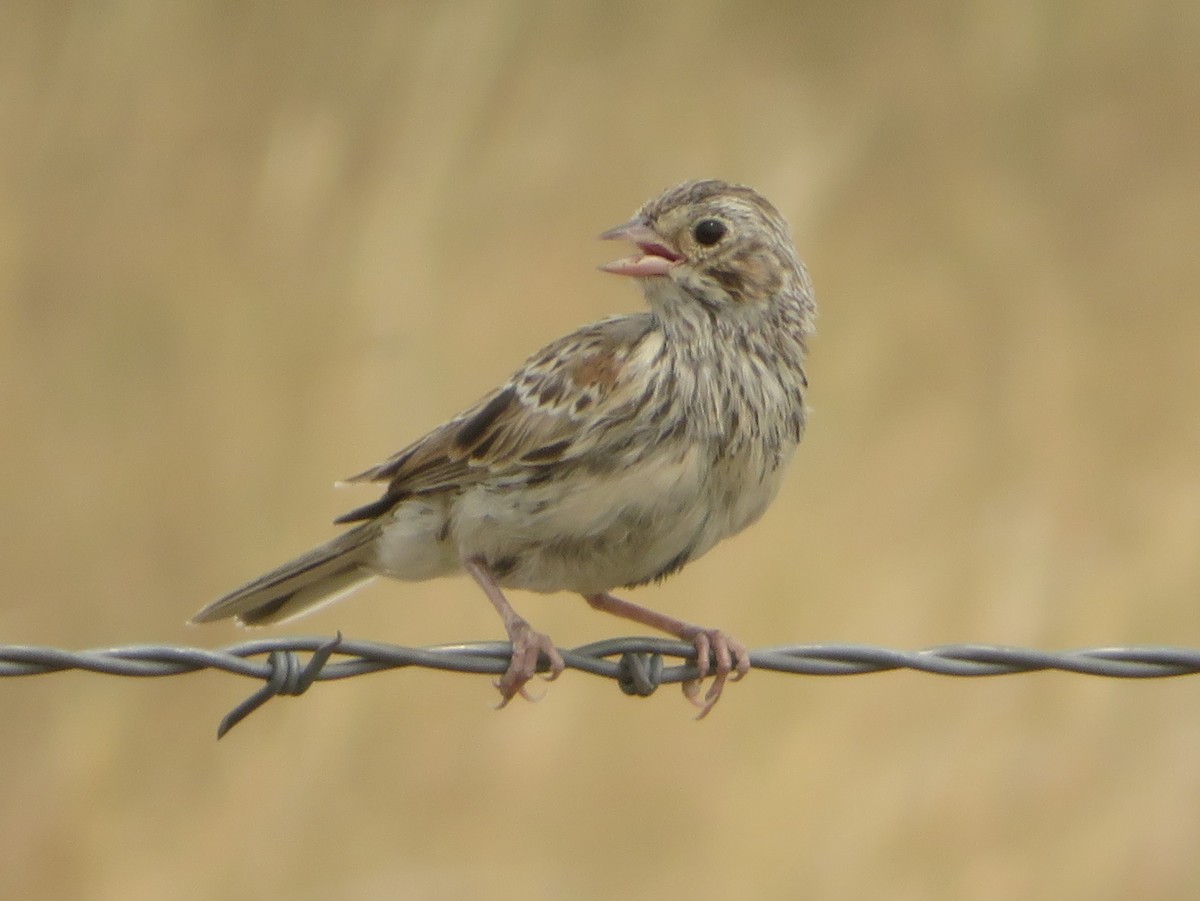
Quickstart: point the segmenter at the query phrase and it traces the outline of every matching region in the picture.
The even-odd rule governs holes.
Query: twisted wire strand
[[[472,642],[417,648],[345,638],[339,633],[333,637],[288,637],[257,639],[219,649],[147,644],[73,651],[43,646],[0,645],[0,677],[19,677],[74,670],[122,676],[160,677],[213,669],[260,680],[265,684],[225,716],[218,729],[218,738],[275,695],[300,695],[315,683],[410,667],[468,673],[499,675],[506,671],[512,647],[508,642]],[[1162,646],[1113,647],[1052,651],[984,644],[953,644],[912,651],[853,644],[814,644],[768,647],[749,652],[753,669],[797,675],[822,676],[856,675],[905,669],[946,676],[973,677],[1051,671],[1119,678],[1165,678],[1200,673],[1200,649]],[[594,642],[571,649],[559,649],[567,668],[614,680],[627,695],[649,696],[658,686],[696,678],[693,647],[689,643],[650,637],[625,637]],[[663,658],[678,658],[679,664],[667,666]]]

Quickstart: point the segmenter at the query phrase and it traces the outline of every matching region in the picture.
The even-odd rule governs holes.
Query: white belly
[[[543,592],[570,591],[587,595],[650,580],[699,556],[759,518],[778,490],[786,461],[765,461],[757,450],[713,462],[708,448],[678,444],[625,470],[597,475],[575,470],[570,477],[532,485],[503,485],[481,482],[455,495],[401,501],[376,543],[375,572],[401,580],[418,581],[460,572],[463,559],[479,558],[489,563],[502,586]]]

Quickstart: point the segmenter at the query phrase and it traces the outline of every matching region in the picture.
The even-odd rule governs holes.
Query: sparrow
[[[684,694],[705,716],[720,697],[728,679],[741,679],[751,668],[747,648],[721,630],[701,627],[616,597],[610,592],[661,581],[760,518],[774,497],[806,427],[806,346],[816,314],[811,285],[781,214],[749,187],[711,179],[684,182],[644,204],[630,220],[599,237],[631,243],[637,252],[599,268],[637,281],[650,309],[589,324],[535,352],[513,376],[466,410],[381,463],[348,480],[382,484],[382,497],[335,520],[353,526],[326,543],[219,598],[192,617],[197,624],[234,616],[245,626],[283,622],[339,598],[376,576],[416,582],[464,572],[475,580],[501,617],[512,648],[509,666],[497,683],[503,706],[526,689],[544,655],[550,681],[562,673],[564,661],[549,637],[533,629],[508,601],[505,589],[578,593],[592,607],[692,643],[698,678],[684,684]]]

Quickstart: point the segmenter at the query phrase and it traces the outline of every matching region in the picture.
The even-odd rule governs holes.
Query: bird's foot
[[[517,694],[529,701],[536,701],[542,698],[531,695],[525,686],[538,671],[540,654],[545,654],[548,661],[546,681],[552,681],[558,677],[565,667],[563,658],[547,635],[536,631],[523,619],[518,617],[505,624],[512,644],[512,651],[509,666],[501,678],[494,682],[502,697],[497,709],[504,708]]]
[[[749,652],[741,643],[721,630],[703,628],[616,597],[606,592],[585,596],[588,603],[594,608],[661,631],[693,644],[696,654],[697,678],[683,682],[683,692],[686,698],[700,709],[698,719],[705,717],[720,697],[727,681],[737,681],[744,677],[751,667]],[[702,683],[711,673],[713,680],[707,691],[701,696]]]
[[[750,658],[746,647],[723,631],[692,626],[684,630],[679,638],[692,643],[696,651],[697,678],[683,682],[682,689],[685,697],[700,710],[697,719],[702,719],[708,714],[719,699],[727,681],[738,681],[750,671]],[[713,679],[707,690],[701,695],[704,680],[711,674]]]

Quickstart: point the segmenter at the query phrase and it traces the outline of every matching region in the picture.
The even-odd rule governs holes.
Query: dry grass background
[[[602,3],[130,3],[5,3],[0,20],[0,641],[82,647],[145,641],[221,645],[240,637],[226,625],[187,629],[182,621],[219,592],[331,534],[329,519],[372,495],[329,488],[470,402],[543,342],[594,317],[639,307],[634,286],[592,270],[614,250],[591,239],[661,188],[687,177],[717,175],[757,185],[788,215],[816,282],[823,313],[811,363],[813,425],[785,491],[763,523],[638,600],[727,628],[753,645],[831,640],[916,647],[961,640],[1057,647],[1136,643],[1200,645],[1200,252],[1200,8],[1189,2]],[[752,674],[698,725],[674,689],[632,702],[607,683],[570,672],[538,703],[494,712],[485,679],[414,671],[354,680],[270,705],[217,745],[213,727],[251,683],[211,674],[146,683],[74,674],[0,683],[0,895],[9,898],[594,898],[696,895],[744,898],[1193,898],[1200,892],[1200,722],[1195,679],[1131,684],[1052,674],[966,682],[905,673],[828,681]],[[499,637],[501,627],[474,585],[378,585],[290,631],[423,643]],[[518,607],[566,645],[629,631],[568,596],[518,596]]]

